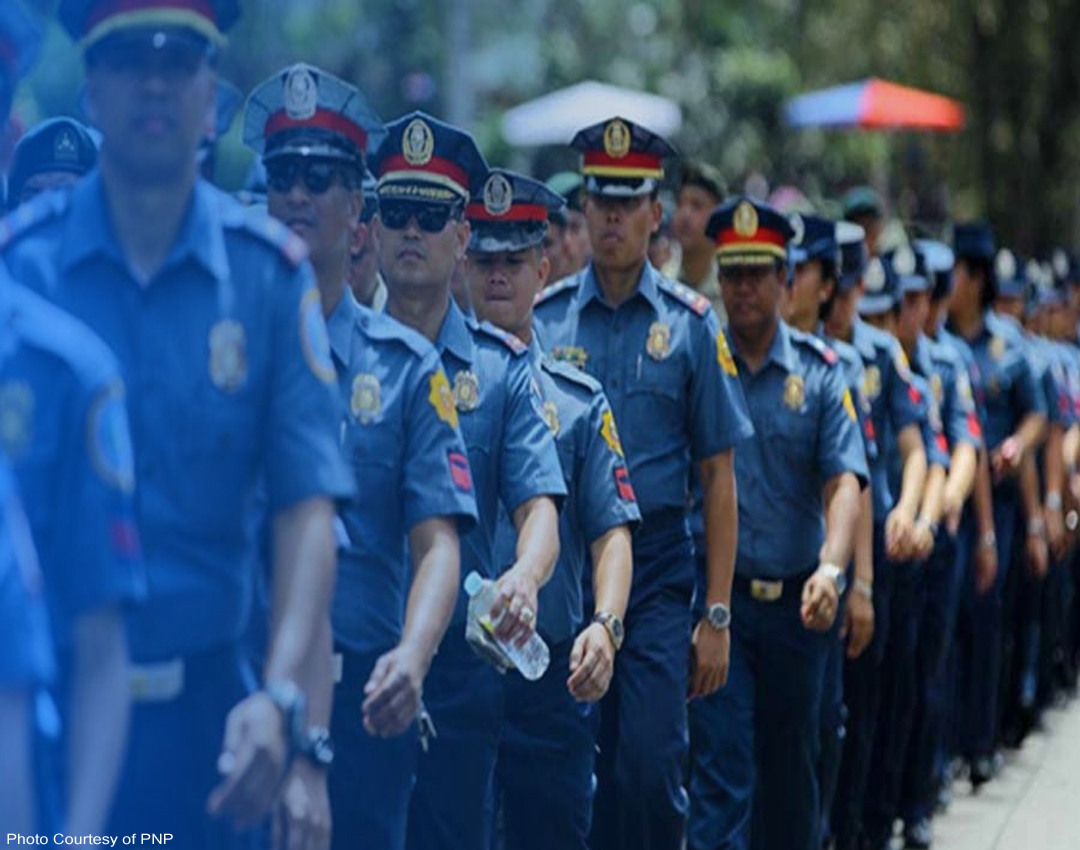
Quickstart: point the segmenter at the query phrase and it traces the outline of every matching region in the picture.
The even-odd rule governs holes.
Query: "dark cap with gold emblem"
[[[93,137],[86,127],[77,120],[67,117],[60,117],[43,121],[20,139],[13,152],[8,180],[8,203],[11,208],[19,203],[25,184],[36,175],[48,172],[66,172],[81,176],[93,168],[97,160],[97,146]]]
[[[466,209],[466,216],[471,225],[470,251],[482,253],[509,252],[519,251],[541,244],[547,231],[549,218],[566,206],[563,197],[536,180],[502,169],[492,169],[483,185],[482,191],[470,201]]]
[[[678,155],[676,150],[664,139],[646,128],[620,117],[614,117],[581,130],[571,140],[570,146],[582,153],[581,172],[584,178],[586,193],[612,197],[635,197],[654,193],[664,175],[664,159]]]
[[[378,180],[378,193],[380,200],[387,199],[442,203],[467,202],[470,197],[481,193],[488,173],[488,167],[472,136],[464,131],[421,112],[414,112],[398,119],[386,126],[387,136],[371,158],[371,167]]]
[[[240,16],[239,0],[61,0],[57,15],[65,28],[85,52],[104,44],[121,40],[146,40],[158,50],[172,38],[223,46],[226,40],[224,34]]]
[[[786,262],[788,257],[788,243],[795,234],[789,219],[771,206],[740,196],[727,201],[711,213],[705,232],[715,242],[718,262],[722,266],[755,266]]]

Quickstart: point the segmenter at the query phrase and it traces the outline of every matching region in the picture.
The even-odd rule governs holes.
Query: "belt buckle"
[[[780,599],[782,595],[784,585],[784,581],[770,581],[755,579],[750,581],[750,592],[753,599],[760,602],[772,603]]]
[[[134,664],[130,666],[128,678],[130,699],[137,703],[162,703],[171,702],[184,692],[185,666],[182,657],[168,661],[148,664]]]

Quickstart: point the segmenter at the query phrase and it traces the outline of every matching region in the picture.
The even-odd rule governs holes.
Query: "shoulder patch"
[[[707,298],[681,282],[672,281],[666,277],[660,276],[657,281],[658,287],[669,294],[693,312],[699,316],[704,316],[711,305]]]
[[[63,214],[68,209],[70,192],[57,190],[43,193],[26,203],[21,205],[0,220],[0,250],[34,228]]]
[[[543,303],[561,294],[575,290],[580,284],[582,277],[581,273],[577,273],[569,276],[557,282],[546,287],[537,294],[534,304],[538,304]]]
[[[839,361],[839,356],[833,349],[817,336],[792,329],[791,335],[793,340],[801,343],[812,349],[825,363],[831,367],[836,365]]]
[[[516,356],[522,356],[528,351],[528,347],[516,337],[487,322],[479,322],[471,321],[470,323],[475,329],[500,342]]]

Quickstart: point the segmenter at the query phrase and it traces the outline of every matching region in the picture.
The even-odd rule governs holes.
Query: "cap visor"
[[[655,191],[658,185],[657,181],[653,178],[624,179],[600,177],[589,175],[585,181],[585,189],[588,194],[614,198],[627,198],[638,197],[651,194]]]
[[[526,250],[541,245],[543,241],[543,234],[526,234],[522,233],[514,234],[499,234],[485,233],[473,227],[468,250],[477,253],[489,253],[516,252]]]
[[[886,313],[893,309],[895,302],[893,298],[889,295],[875,295],[867,296],[865,295],[859,300],[858,309],[859,314],[865,316],[874,316]]]

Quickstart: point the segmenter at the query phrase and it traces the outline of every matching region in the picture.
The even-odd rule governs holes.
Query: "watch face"
[[[730,623],[730,613],[728,609],[721,605],[714,605],[708,609],[708,620],[711,626],[716,629],[722,629],[728,627]]]
[[[618,642],[621,644],[624,638],[624,628],[622,622],[617,617],[612,617],[609,621],[612,632]]]

